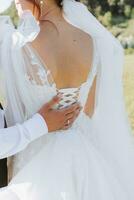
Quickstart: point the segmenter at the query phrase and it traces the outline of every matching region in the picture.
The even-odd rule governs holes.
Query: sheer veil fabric
[[[94,16],[90,13],[85,5],[74,0],[63,0],[63,16],[67,22],[89,34],[92,38],[96,46],[99,56],[99,61],[96,96],[96,104],[95,111],[92,118],[90,120],[90,126],[92,127],[92,131],[90,135],[90,139],[96,148],[103,156],[106,161],[111,165],[118,180],[126,192],[128,196],[127,200],[134,200],[134,147],[131,128],[125,109],[122,78],[123,70],[124,54],[123,49],[118,40],[104,27],[100,24]],[[18,29],[14,29],[13,25],[8,17],[0,17],[0,27],[2,27],[0,31],[0,66],[3,73],[3,82],[6,99],[6,104],[5,109],[7,122],[9,126],[19,122],[23,122],[25,120],[38,110],[39,108],[44,102],[43,100],[38,102],[34,94],[29,92],[29,88],[27,87],[25,73],[29,75],[31,80],[45,87],[53,85],[53,81],[48,81],[47,76],[47,70],[45,70],[43,80],[37,80],[34,76],[34,71],[38,70],[35,68],[29,68],[30,61],[28,59],[31,55],[27,43],[33,41],[40,31],[38,24],[31,14],[27,12],[20,22]],[[52,96],[50,92],[46,101],[48,101]]]

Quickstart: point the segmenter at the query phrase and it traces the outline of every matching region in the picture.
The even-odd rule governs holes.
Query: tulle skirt
[[[9,185],[8,190],[15,194],[14,200],[18,199],[19,200],[129,200],[129,198],[123,187],[116,176],[112,167],[105,159],[103,156],[92,143],[91,134],[92,130],[91,119],[84,114],[81,115],[73,126],[73,127],[68,130],[62,131],[58,131],[54,133],[48,135],[47,141],[44,146],[37,155],[30,160],[19,172],[13,179]]]

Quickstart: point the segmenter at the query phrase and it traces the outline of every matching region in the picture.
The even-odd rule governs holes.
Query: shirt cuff
[[[23,123],[23,127],[26,128],[28,132],[29,132],[30,138],[31,141],[36,139],[48,133],[48,127],[44,119],[41,115],[37,113],[38,114],[36,114],[30,119]]]

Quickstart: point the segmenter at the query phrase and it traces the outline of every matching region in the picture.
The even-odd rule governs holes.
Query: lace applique
[[[32,68],[28,70],[27,71],[25,74],[25,78],[27,81],[28,82],[35,86],[41,87],[45,86],[49,86],[56,87],[56,85],[53,80],[50,70],[46,69],[44,65],[42,63],[30,48],[30,47],[27,46],[27,48],[29,55],[30,59],[30,63],[32,66]]]
[[[57,92],[58,93],[63,93],[63,97],[61,101],[59,102],[58,109],[60,109],[74,103],[79,100],[80,96],[83,96],[82,99],[86,99],[82,102],[85,102],[88,94],[93,82],[94,78],[97,73],[98,69],[98,65],[99,57],[95,44],[94,46],[95,48],[94,52],[93,63],[87,79],[85,82],[80,85],[80,87],[72,88],[68,88],[58,89],[52,75],[50,70],[46,68],[46,66],[45,65],[36,52],[33,48],[28,46],[28,51],[30,55],[30,62],[32,65],[32,74],[27,72],[25,75],[26,80],[32,84],[32,85],[37,87],[39,88],[43,88],[43,86],[52,86]],[[83,94],[83,95],[81,94],[82,92]]]

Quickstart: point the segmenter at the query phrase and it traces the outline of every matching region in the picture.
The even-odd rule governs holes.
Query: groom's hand
[[[81,109],[81,107],[79,103],[76,103],[72,105],[67,108],[64,108],[59,110],[53,109],[53,106],[60,102],[61,97],[57,95],[51,101],[46,104],[40,109],[39,114],[44,118],[46,122],[48,127],[48,131],[50,132],[58,130],[67,129],[71,127],[74,121],[75,121],[79,114]]]

